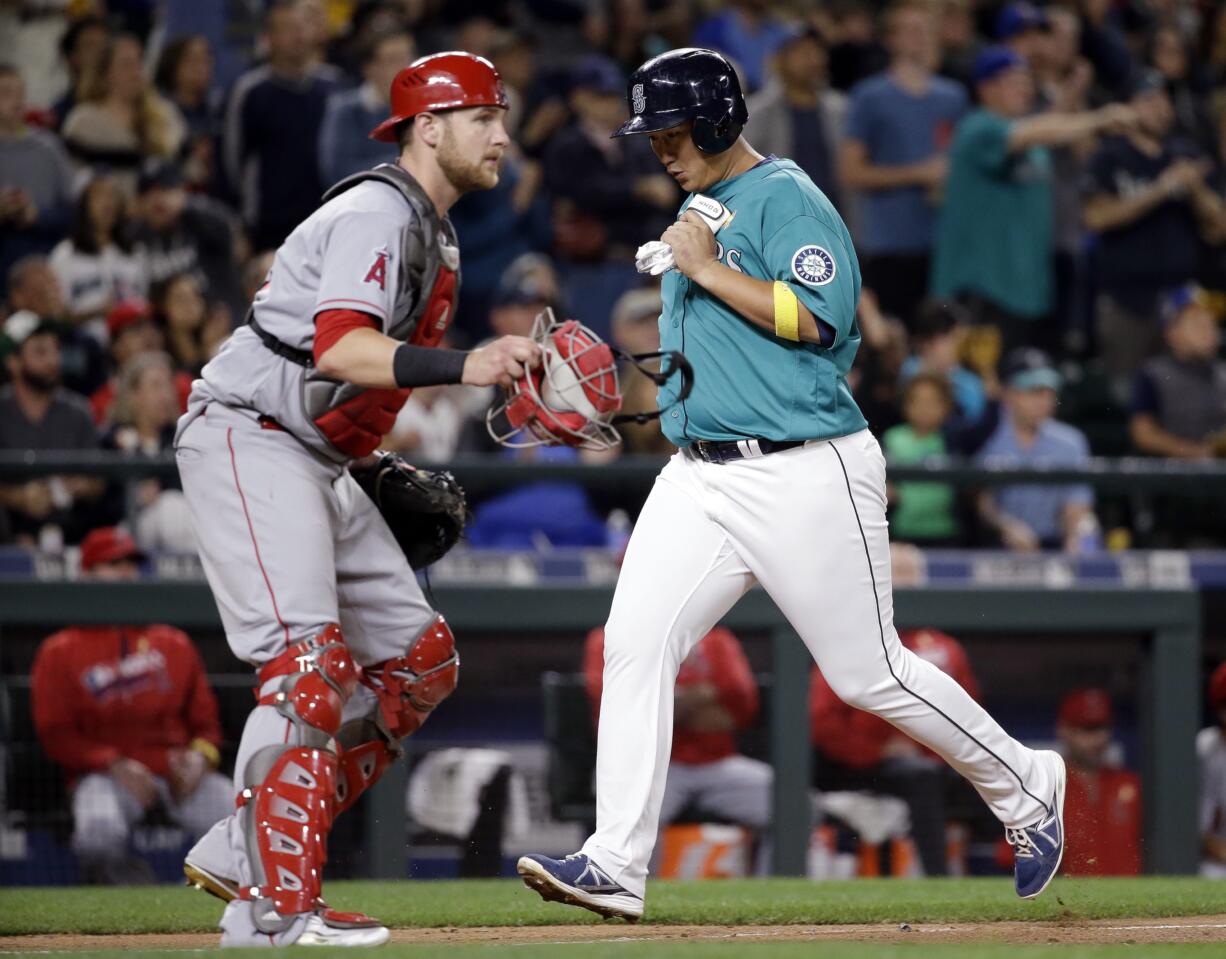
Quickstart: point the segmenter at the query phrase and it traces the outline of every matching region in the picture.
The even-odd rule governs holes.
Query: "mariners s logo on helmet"
[[[634,85],[631,92],[632,106],[633,112],[637,115],[643,113],[646,107],[644,89],[642,82]]]
[[[813,286],[826,285],[834,279],[836,272],[836,264],[830,253],[825,249],[816,245],[807,245],[798,249],[792,256],[792,273],[803,283]]]

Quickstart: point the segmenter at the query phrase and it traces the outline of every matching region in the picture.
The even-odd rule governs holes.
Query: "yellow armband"
[[[775,334],[781,338],[795,342],[799,342],[798,317],[798,302],[795,295],[787,284],[781,281],[775,281],[773,285]]]
[[[197,737],[190,742],[189,749],[198,752],[204,756],[209,763],[211,767],[215,769],[219,766],[221,757],[218,748],[212,743],[201,737]]]

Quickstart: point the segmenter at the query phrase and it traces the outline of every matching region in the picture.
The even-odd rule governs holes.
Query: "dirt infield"
[[[893,924],[841,925],[726,926],[608,925],[400,929],[392,931],[392,942],[422,946],[432,945],[495,943],[508,946],[524,944],[617,941],[782,941],[1060,944],[1118,944],[1223,942],[1226,938],[1226,915],[1154,919],[1068,920],[1052,922],[918,923],[903,927]],[[0,938],[0,953],[24,951],[79,951],[105,949],[150,950],[209,948],[217,943],[216,934],[148,934],[96,936],[80,935],[22,936]]]

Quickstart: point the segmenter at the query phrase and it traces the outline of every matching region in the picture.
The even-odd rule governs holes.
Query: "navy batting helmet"
[[[658,132],[692,120],[692,140],[701,152],[709,154],[723,153],[736,142],[749,115],[736,73],[728,60],[716,51],[698,48],[685,48],[667,52],[647,61],[636,70],[629,80],[627,97],[632,117],[620,126],[613,136]]]

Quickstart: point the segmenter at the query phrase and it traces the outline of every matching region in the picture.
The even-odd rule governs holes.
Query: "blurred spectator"
[[[846,96],[826,86],[827,54],[820,37],[812,30],[796,31],[782,43],[772,59],[772,78],[765,88],[748,99],[749,120],[744,133],[760,152],[792,159],[831,200],[840,211],[844,210],[838,179],[837,158],[842,139],[847,108]]]
[[[660,827],[673,822],[684,811],[761,830],[769,824],[772,813],[773,770],[767,763],[739,754],[734,733],[751,725],[758,712],[758,689],[743,650],[734,634],[719,626],[701,638],[682,663],[675,682],[672,752],[659,819]],[[588,633],[584,654],[585,683],[596,726],[599,722],[604,666],[604,628],[597,628]]]
[[[208,39],[202,35],[185,35],[172,38],[160,54],[154,77],[157,88],[179,111],[187,128],[187,143],[184,152],[183,165],[186,181],[194,188],[201,191],[213,189],[218,172],[216,165],[216,149],[221,130],[221,94],[214,82],[214,58]]]
[[[541,167],[536,161],[521,160],[509,152],[504,155],[498,184],[492,189],[466,194],[451,208],[450,216],[464,253],[465,273],[452,330],[462,331],[476,341],[489,336],[488,316],[492,298],[501,278],[519,261],[528,258],[543,260],[552,274],[548,259],[535,252],[549,247],[551,239],[549,203],[540,189]]]
[[[83,165],[109,168],[113,171],[128,194],[134,193],[138,166],[147,157],[171,158],[177,156],[186,136],[186,127],[177,110],[148,84],[142,72],[143,48],[135,36],[121,34],[111,39],[100,58],[83,80],[79,102],[65,118],[62,134],[69,150]]]
[[[162,161],[150,161],[141,170],[135,207],[134,237],[145,255],[150,285],[160,284],[181,273],[192,272],[200,282],[202,291],[210,305],[223,303],[236,321],[244,316],[250,301],[244,297],[238,265],[246,245],[237,222],[227,208],[207,197],[188,193],[184,186],[181,172],[175,165]]]
[[[456,454],[465,429],[467,409],[463,392],[451,386],[416,387],[397,415],[395,422],[381,448],[402,453],[414,461],[447,462]]]
[[[104,317],[113,305],[122,300],[146,296],[148,289],[148,278],[144,256],[132,250],[131,231],[126,228],[123,199],[116,178],[99,174],[89,181],[78,198],[72,233],[54,248],[48,260],[59,282],[67,308],[67,319],[75,325],[81,325],[102,344],[106,342]]]
[[[95,422],[101,427],[112,422],[113,408],[118,388],[118,375],[136,355],[148,352],[162,352],[165,346],[165,337],[155,322],[151,305],[145,300],[127,300],[116,304],[109,312],[106,319],[109,338],[109,353],[114,374],[89,397],[89,406]],[[191,389],[191,376],[180,369],[174,375],[180,402],[180,412],[186,409],[186,399]]]
[[[328,62],[327,53],[332,37],[332,26],[324,0],[295,0],[302,20],[309,62],[312,67],[322,68],[330,73],[338,84],[344,83],[344,77],[339,69]]]
[[[1201,840],[1201,858],[1200,875],[1207,878],[1226,879],[1226,661],[1215,669],[1209,681],[1209,706],[1214,724],[1200,731],[1196,743],[1199,761],[1201,795],[1199,829]]]
[[[856,84],[885,70],[890,62],[890,54],[879,40],[877,28],[877,13],[874,5],[864,0],[832,0],[828,18],[818,21],[829,40],[830,80],[833,88],[842,91],[850,91]]]
[[[68,320],[68,310],[60,284],[46,257],[31,254],[16,262],[8,272],[8,305],[13,310],[29,310],[48,323],[57,333],[60,341],[61,373],[64,385],[75,392],[87,395],[105,380],[107,374],[105,353],[96,331],[91,333],[75,326]]]
[[[153,288],[151,299],[157,321],[165,332],[167,350],[173,358],[176,369],[196,375],[205,363],[212,358],[220,344],[231,332],[230,315],[226,309],[210,308],[203,295],[200,279],[193,273],[179,273]]]
[[[856,316],[862,334],[862,343],[848,381],[858,404],[873,430],[880,434],[899,421],[900,410],[899,383],[902,366],[908,357],[909,347],[906,329],[899,319],[883,314],[873,289],[863,286]]]
[[[362,58],[363,83],[359,88],[334,93],[328,99],[319,138],[319,163],[323,184],[331,185],[352,174],[369,169],[381,162],[395,162],[396,152],[387,145],[369,138],[369,132],[388,117],[391,85],[398,71],[408,66],[415,56],[412,37],[404,33],[393,33],[374,38]]]
[[[26,255],[47,253],[67,230],[71,218],[72,171],[70,162],[58,140],[48,132],[31,128],[25,123],[26,102],[22,77],[12,66],[0,64],[0,299],[5,295],[3,280],[12,264]]]
[[[88,883],[127,883],[153,880],[148,864],[132,857],[128,847],[131,828],[159,802],[171,819],[197,838],[232,811],[234,791],[229,779],[217,772],[222,736],[217,705],[198,652],[186,633],[166,626],[69,627],[48,637],[39,648],[30,675],[35,727],[44,750],[64,771],[72,791],[73,847]],[[96,529],[81,544],[82,577],[109,583],[137,579],[140,556],[130,535],[115,527]]]
[[[509,105],[504,123],[508,131],[527,157],[539,158],[548,142],[570,116],[564,96],[538,72],[538,50],[534,37],[526,31],[513,29],[499,34],[489,49],[489,57],[504,81]],[[628,68],[633,69],[648,57],[635,58]],[[627,62],[618,60],[624,67]]]
[[[163,352],[147,351],[132,356],[120,370],[116,379],[116,396],[109,418],[111,426],[102,439],[102,448],[134,455],[152,456],[169,451],[172,447],[176,421],[183,411],[182,390],[169,356]],[[114,490],[131,523],[136,540],[143,549],[192,552],[195,546],[189,511],[177,479],[165,480],[146,478],[115,485]]]
[[[917,313],[911,340],[915,352],[903,363],[900,375],[903,385],[919,372],[933,373],[947,380],[952,391],[953,411],[957,413],[958,426],[963,427],[978,423],[986,414],[988,395],[984,380],[961,364],[961,352],[970,317],[966,309],[954,301],[928,300],[921,304]],[[994,382],[990,384],[996,392],[998,385]]]
[[[977,460],[983,466],[1084,466],[1089,458],[1088,442],[1081,430],[1053,419],[1062,379],[1045,354],[1034,348],[1020,348],[1007,357],[1002,417],[999,425],[980,451]],[[1009,485],[979,495],[979,514],[1005,547],[1018,552],[1060,547],[1070,552],[1086,552],[1097,548],[1097,524],[1093,511],[1093,495],[1090,487],[1079,485]]]
[[[980,321],[999,326],[1007,347],[1030,342],[1044,331],[1040,323],[1051,312],[1053,297],[1053,238],[1050,156],[1046,147],[1075,142],[1100,131],[1118,129],[1133,122],[1134,112],[1122,105],[1111,105],[1094,112],[1066,113],[1051,112],[1029,116],[1035,91],[1025,62],[1010,49],[998,46],[985,49],[976,60],[974,78],[981,105],[958,125],[950,153],[950,170],[938,227],[932,270],[932,294],[944,298],[960,297],[973,302]]]
[[[406,16],[407,10],[399,0],[363,0],[355,4],[344,30],[332,39],[327,60],[340,69],[350,83],[359,84],[363,79],[363,64],[372,47],[381,37],[405,34],[410,25]]]
[[[889,462],[901,465],[919,464],[931,457],[940,457],[948,453],[943,431],[953,409],[953,393],[949,382],[943,375],[933,372],[919,372],[909,379],[903,391],[903,423],[887,430],[883,436],[883,449]],[[891,485],[890,535],[901,540],[931,544],[953,544],[958,534],[954,490],[946,483],[922,482],[901,482]]]
[[[88,16],[72,21],[60,40],[60,53],[67,69],[68,83],[66,93],[54,104],[53,111],[57,119],[57,126],[62,126],[67,116],[76,105],[83,100],[82,91],[86,78],[94,74],[104,55],[111,38],[111,31],[106,21],[97,16]]]
[[[92,450],[99,442],[86,406],[78,396],[61,388],[60,348],[54,329],[36,314],[20,309],[5,320],[0,343],[10,382],[0,389],[0,451]],[[0,502],[7,512],[9,536],[26,545],[37,544],[52,551],[66,542],[77,542],[96,520],[91,508],[104,491],[101,481],[83,476],[48,476],[15,483],[0,483]]]
[[[1057,732],[1068,769],[1068,781],[1064,812],[1067,849],[1063,864],[1064,874],[1078,876],[1136,875],[1140,873],[1141,794],[1139,777],[1131,771],[1111,766],[1106,758],[1114,730],[1110,699],[1106,691],[1098,688],[1085,688],[1069,692],[1060,703]]]
[[[269,61],[245,73],[234,86],[226,113],[223,140],[225,170],[230,187],[240,198],[242,219],[257,250],[277,247],[291,230],[315,209],[324,190],[317,163],[311,161],[311,153],[318,142],[327,98],[340,87],[337,70],[314,63],[314,52],[301,6],[292,2],[275,2],[268,10],[264,26]]]
[[[968,0],[939,0],[937,6],[938,34],[941,56],[939,73],[961,84],[967,91],[971,91],[973,63],[981,45],[975,31],[972,3]]]
[[[813,668],[809,696],[810,736],[818,758],[815,783],[822,791],[865,790],[888,793],[904,800],[910,809],[913,835],[926,875],[939,877],[947,872],[945,839],[948,769],[943,760],[878,717],[846,704],[836,695],[818,669]],[[934,629],[899,630],[900,643],[927,663],[951,677],[978,701],[980,696],[979,686],[964,648],[954,637]]]
[[[914,309],[926,293],[935,218],[934,201],[946,176],[946,155],[954,127],[965,112],[967,101],[963,88],[933,73],[937,62],[936,24],[930,6],[913,0],[905,0],[891,7],[885,20],[891,59],[890,70],[862,82],[852,91],[847,122],[847,137],[842,146],[841,173],[845,189],[862,192],[861,227],[856,243],[861,252],[864,284],[875,292],[884,311],[912,325]]]
[[[788,36],[789,28],[775,17],[770,0],[729,0],[726,8],[714,13],[697,25],[693,34],[691,46],[709,48],[725,53],[735,63],[747,93],[755,91],[763,85],[768,61]]]
[[[1136,65],[1126,39],[1118,25],[1115,6],[1112,0],[1080,0],[1078,6],[1081,17],[1082,39],[1082,52],[1093,65],[1097,81],[1111,94],[1125,94],[1128,84],[1136,69]]]
[[[1218,358],[1221,339],[1215,315],[1206,302],[1204,291],[1191,284],[1169,292],[1160,304],[1167,352],[1146,362],[1136,376],[1133,392],[1130,432],[1134,446],[1142,453],[1181,459],[1205,459],[1226,454],[1226,362]]]
[[[1165,291],[1192,279],[1197,269],[1201,238],[1221,239],[1223,203],[1205,182],[1212,166],[1191,143],[1177,140],[1171,133],[1174,115],[1160,76],[1152,69],[1138,76],[1131,102],[1140,122],[1126,134],[1106,140],[1092,158],[1086,177],[1084,212],[1086,226],[1099,234],[1097,273],[1099,292],[1097,301],[1098,347],[1109,372],[1121,377],[1130,376],[1159,346],[1160,325],[1157,321],[1157,299]]]
[[[1178,27],[1169,22],[1158,25],[1149,36],[1147,62],[1161,76],[1174,113],[1174,125],[1179,134],[1194,141],[1203,148],[1207,148],[1214,142],[1206,106],[1210,90],[1199,64],[1193,58],[1190,44]]]
[[[632,252],[646,238],[658,235],[673,218],[681,197],[672,179],[662,171],[648,148],[636,138],[611,138],[609,134],[623,122],[625,111],[625,79],[616,65],[605,58],[593,55],[584,59],[573,74],[570,101],[576,123],[559,131],[545,156],[545,185],[560,202],[555,218],[557,251],[567,258],[580,261],[604,258],[611,245]],[[576,169],[585,171],[583,176],[575,176]]]
[[[644,137],[610,138],[625,116],[625,79],[617,66],[606,58],[593,55],[582,60],[574,73],[570,102],[576,116],[576,124],[563,128],[554,138],[544,158],[545,185],[555,200],[554,214],[555,250],[562,258],[566,289],[583,295],[568,296],[582,320],[603,336],[609,332],[609,309],[621,292],[638,283],[632,260],[636,246],[660,235],[674,217],[681,198],[676,185],[661,169]]]
[[[1016,53],[1025,60],[1031,68],[1035,69],[1045,56],[1046,35],[1050,30],[1050,24],[1046,11],[1030,2],[1010,2],[1002,8],[996,19],[995,30],[996,40]]]
[[[612,341],[618,348],[632,355],[660,351],[659,318],[663,308],[659,288],[652,287],[632,290],[622,295],[614,305],[612,317]],[[618,427],[623,439],[623,452],[631,454],[672,454],[676,449],[662,433],[657,419],[645,424],[625,423]],[[635,413],[657,409],[657,387],[653,381],[631,368],[629,364],[623,364],[620,379],[623,400],[622,412]],[[650,368],[657,368],[654,363],[648,363]]]

